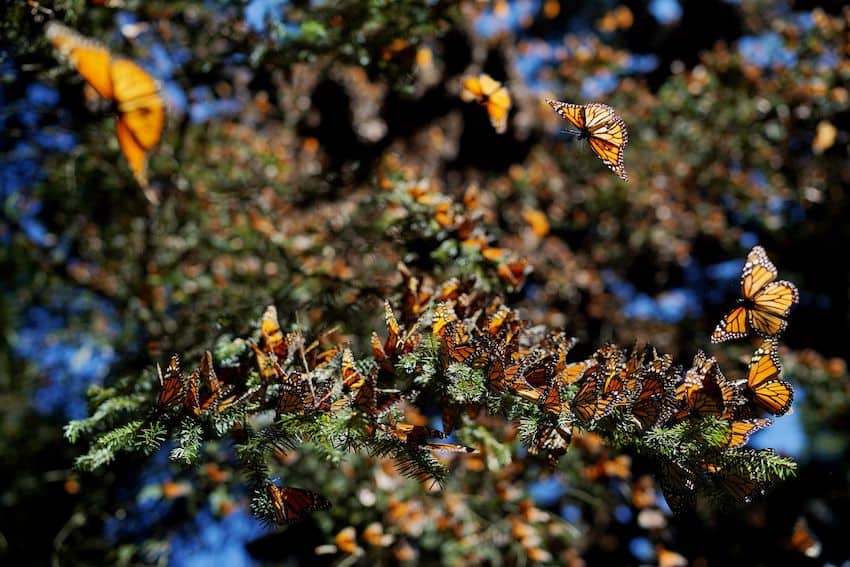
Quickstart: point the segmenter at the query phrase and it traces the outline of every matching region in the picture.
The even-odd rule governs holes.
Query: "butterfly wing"
[[[749,319],[748,314],[750,310],[743,306],[736,306],[725,315],[718,324],[711,336],[711,343],[717,343],[746,337],[749,333]]]
[[[116,59],[111,66],[114,99],[117,103],[120,115],[116,126],[119,143],[133,173],[140,185],[147,187],[147,154],[159,142],[164,125],[165,107],[156,82],[145,70],[131,61],[123,59]]]
[[[180,369],[179,359],[176,355],[171,358],[164,377],[158,365],[157,370],[161,388],[157,400],[157,405],[164,409],[170,409],[180,404],[182,400],[183,394],[184,383],[183,375]]]
[[[779,378],[781,370],[774,342],[766,341],[753,355],[749,367],[747,379],[747,385],[752,394],[754,402],[763,409],[775,415],[783,415],[789,410],[793,401],[793,390],[789,383]]]
[[[567,103],[560,101],[549,99],[545,101],[557,112],[560,117],[568,122],[571,126],[570,130],[577,133],[586,129],[585,116],[585,106]]]
[[[765,285],[753,298],[753,308],[748,312],[750,326],[760,335],[766,338],[774,337],[782,333],[787,326],[787,317],[793,305],[799,301],[799,294],[797,288],[790,282],[782,280]]]
[[[628,181],[628,177],[624,165],[624,149],[628,142],[628,133],[623,119],[610,107],[604,104],[592,103],[585,106],[585,127],[590,134],[589,141],[591,147],[598,157],[616,174],[623,180]]]
[[[731,448],[740,447],[746,444],[751,435],[771,425],[773,420],[765,418],[732,421],[730,428],[730,438],[727,447]]]
[[[778,272],[774,264],[769,260],[765,251],[762,246],[755,246],[748,254],[742,273],[741,282],[742,294],[745,299],[749,300],[753,300],[758,292],[767,284],[775,280],[778,274]]]
[[[275,520],[279,524],[284,524],[296,522],[302,520],[309,512],[319,510],[328,510],[332,504],[322,495],[305,489],[290,487],[278,487],[270,483],[267,487],[267,493],[272,507]]]
[[[113,85],[110,67],[112,58],[109,50],[104,46],[90,39],[83,37],[75,31],[55,21],[47,23],[46,32],[47,38],[54,46],[77,70],[92,88],[101,96],[108,99],[113,99]]]

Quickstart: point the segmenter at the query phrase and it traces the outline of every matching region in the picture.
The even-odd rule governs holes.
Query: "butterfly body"
[[[621,179],[628,182],[628,176],[624,164],[624,150],[629,141],[628,132],[624,121],[611,106],[599,103],[592,103],[584,105],[572,104],[546,98],[547,103],[565,120],[569,123],[568,131],[577,136],[579,140],[587,140],[595,154]]]

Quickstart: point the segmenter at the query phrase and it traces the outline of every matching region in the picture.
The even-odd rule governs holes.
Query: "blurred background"
[[[176,2],[15,0],[2,7],[0,50],[0,267],[0,560],[9,565],[72,564],[506,564],[848,564],[850,388],[847,372],[850,302],[850,160],[850,14],[843,2],[680,0],[625,1],[310,1]],[[527,259],[531,271],[522,287],[505,287],[506,299],[534,323],[560,328],[581,340],[575,352],[586,356],[605,341],[650,343],[685,365],[703,348],[734,378],[744,377],[752,343],[710,345],[708,336],[740,292],[740,271],[747,252],[758,243],[801,293],[779,350],[787,378],[795,387],[794,409],[750,442],[798,459],[798,475],[746,507],[672,515],[654,484],[651,465],[582,437],[555,471],[526,463],[512,424],[493,418],[487,424],[508,449],[499,458],[458,460],[444,491],[430,492],[378,460],[355,455],[334,469],[305,453],[288,457],[293,475],[338,496],[333,511],[280,531],[265,527],[252,517],[228,441],[204,445],[204,467],[187,470],[168,463],[168,447],[149,458],[127,456],[94,473],[78,473],[72,463],[85,449],[64,439],[63,425],[88,414],[85,390],[126,376],[150,381],[172,353],[199,353],[226,338],[254,336],[265,305],[276,304],[282,322],[339,329],[359,353],[368,352],[370,332],[382,329],[382,298],[400,298],[399,261],[433,282],[474,275],[486,281],[485,258],[462,247],[432,220],[438,203],[463,203],[471,187],[477,188],[483,226],[499,246]],[[53,17],[136,62],[160,82],[168,113],[161,142],[149,155],[149,177],[160,204],[149,204],[119,150],[110,110],[46,41],[43,26]],[[623,183],[571,135],[544,99],[611,104],[630,128],[624,163],[632,181]],[[460,100],[462,79],[485,72],[508,87],[513,103],[504,135],[494,131],[484,106]]]

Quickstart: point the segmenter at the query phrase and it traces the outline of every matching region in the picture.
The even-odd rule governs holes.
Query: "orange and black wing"
[[[170,360],[164,376],[158,364],[157,369],[160,385],[160,390],[157,400],[157,405],[163,409],[170,409],[179,405],[183,401],[184,385],[184,378],[180,368],[178,356],[174,355]]]
[[[119,143],[135,177],[143,187],[147,187],[147,155],[160,141],[165,119],[165,104],[160,94],[158,85],[154,78],[136,63],[125,59],[115,58],[112,63],[110,71],[113,83],[113,94],[119,110],[119,116],[116,127]]]
[[[734,448],[744,446],[748,441],[751,435],[771,425],[773,420],[765,418],[756,418],[737,421],[733,421],[730,425],[730,438],[727,447]]]
[[[775,415],[783,415],[789,410],[793,401],[793,390],[789,383],[780,379],[781,368],[775,344],[771,341],[765,341],[761,347],[755,351],[751,359],[747,377],[747,385],[754,402],[766,411]]]
[[[624,161],[624,151],[628,141],[628,133],[623,119],[609,106],[597,103],[585,104],[585,127],[590,134],[589,141],[591,147],[594,152],[617,176],[628,182],[628,175],[625,170]]]
[[[305,489],[290,487],[279,487],[273,484],[267,484],[267,491],[268,497],[272,507],[275,521],[279,524],[287,524],[302,520],[310,512],[320,510],[328,510],[332,505],[323,495]]]
[[[580,133],[586,129],[585,114],[585,106],[568,103],[550,99],[545,100],[558,114],[561,118],[567,121],[570,125],[569,131],[576,134]]]
[[[49,40],[68,60],[99,95],[114,102],[118,109],[119,115],[116,126],[117,139],[135,177],[144,190],[148,187],[146,168],[148,153],[160,141],[165,119],[165,105],[155,79],[136,63],[119,57],[114,57],[106,47],[57,22],[50,22],[47,26],[46,33]],[[148,199],[155,200],[155,195],[146,189],[145,194]]]

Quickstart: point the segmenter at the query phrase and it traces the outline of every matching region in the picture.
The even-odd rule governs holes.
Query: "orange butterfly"
[[[749,439],[751,435],[769,426],[773,423],[771,419],[760,418],[748,419],[737,421],[732,421],[730,425],[730,438],[727,447],[732,448],[740,447],[745,445]]]
[[[444,439],[446,434],[438,430],[425,426],[406,423],[398,423],[387,426],[381,425],[380,427],[402,441],[411,445],[425,448],[433,451],[473,453],[475,449],[462,445],[453,443],[433,442],[427,441],[428,438],[435,438]]]
[[[643,430],[649,430],[664,425],[676,411],[677,402],[674,384],[669,372],[672,363],[670,355],[660,357],[653,352],[654,359],[647,365],[641,368],[638,375],[640,386],[640,392],[632,407],[632,414],[640,424]]]
[[[684,382],[676,388],[676,396],[683,406],[676,416],[677,421],[683,419],[690,414],[701,416],[711,416],[721,418],[728,418],[734,413],[734,409],[741,405],[745,400],[732,382],[725,377],[714,357],[708,357],[700,350],[694,358],[692,368],[686,372]]]
[[[775,343],[771,341],[765,341],[760,348],[756,350],[751,359],[747,379],[747,385],[754,402],[763,409],[775,415],[783,415],[789,410],[793,401],[793,390],[789,383],[778,378],[781,371]]]
[[[184,386],[184,378],[179,363],[179,357],[175,354],[170,360],[164,376],[158,364],[157,365],[157,371],[161,388],[157,400],[157,405],[165,409],[170,409],[180,404],[183,398]]]
[[[279,487],[270,483],[267,486],[268,500],[272,507],[274,520],[279,524],[287,524],[302,520],[310,512],[320,510],[326,510],[331,508],[331,503],[322,495],[305,489],[290,487]]]
[[[609,106],[598,103],[592,103],[584,105],[572,104],[546,98],[547,103],[565,120],[571,125],[568,130],[580,139],[587,139],[594,153],[621,179],[628,181],[628,177],[624,165],[624,149],[628,142],[628,134],[625,123],[621,117]]]
[[[507,130],[507,120],[512,101],[509,92],[502,84],[485,73],[478,76],[474,76],[464,79],[463,86],[460,96],[466,102],[477,102],[486,107],[492,125],[496,132],[502,134]]]
[[[153,203],[157,202],[156,194],[149,190],[146,168],[148,154],[160,141],[165,119],[165,106],[156,80],[136,63],[120,57],[114,57],[108,48],[55,21],[47,23],[46,34],[48,39],[77,70],[91,87],[102,97],[111,101],[117,106],[118,117],[116,131],[119,145],[146,197]]]
[[[778,272],[761,246],[756,246],[749,253],[742,271],[741,284],[743,299],[739,300],[740,304],[726,314],[717,326],[711,337],[711,342],[716,343],[746,337],[752,330],[764,338],[772,338],[781,334],[787,326],[787,320],[791,307],[799,301],[798,289],[790,282],[784,280],[775,282]]]
[[[571,409],[574,415],[583,423],[592,423],[610,415],[625,399],[624,393],[620,391],[615,391],[605,395],[602,391],[602,383],[605,379],[601,368],[598,364],[587,369],[582,378],[583,382],[571,402]]]
[[[809,558],[815,558],[819,557],[822,551],[822,545],[818,538],[811,531],[805,518],[801,516],[795,523],[793,529],[790,540],[790,547]]]
[[[548,420],[542,420],[536,431],[528,451],[530,455],[545,454],[548,462],[551,466],[555,466],[559,458],[566,454],[572,439],[572,432],[570,428],[562,426],[557,423],[553,423]]]

